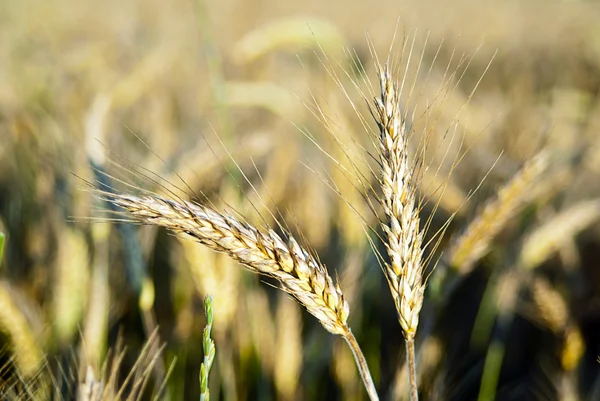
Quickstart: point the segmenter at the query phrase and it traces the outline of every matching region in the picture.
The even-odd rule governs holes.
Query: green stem
[[[210,401],[210,392],[208,386],[208,379],[210,370],[216,354],[214,341],[210,337],[213,321],[212,296],[208,295],[205,299],[204,304],[207,321],[203,333],[203,340],[204,360],[201,365],[200,374],[200,386],[201,388],[200,401]]]
[[[484,364],[478,401],[494,400],[495,396],[503,360],[504,356],[504,344],[497,342],[493,342],[488,349]]]

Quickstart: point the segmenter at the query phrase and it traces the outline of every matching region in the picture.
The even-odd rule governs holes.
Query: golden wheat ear
[[[185,234],[204,245],[216,251],[225,253],[253,272],[266,275],[277,279],[284,290],[294,296],[331,333],[345,335],[349,330],[347,323],[349,307],[338,285],[334,283],[324,267],[289,234],[286,241],[272,230],[263,232],[253,226],[230,215],[221,213],[208,207],[190,202],[174,200],[156,196],[138,196],[126,194],[111,194],[111,203],[125,210],[140,223],[162,226],[178,234]]]
[[[215,251],[225,253],[251,271],[275,278],[280,282],[281,288],[295,298],[331,333],[341,335],[346,341],[352,350],[367,390],[372,401],[378,399],[372,379],[363,355],[347,323],[349,307],[339,286],[330,276],[325,267],[290,234],[286,233],[282,236],[271,230],[261,230],[229,214],[221,213],[212,208],[180,199],[171,199],[155,195],[137,195],[97,190],[97,194],[122,210],[131,218],[139,223],[160,226],[178,234],[184,234]]]
[[[423,233],[420,227],[419,211],[417,206],[416,193],[415,170],[410,167],[408,156],[408,133],[401,112],[398,85],[393,79],[387,66],[380,68],[381,98],[375,100],[374,116],[380,129],[379,146],[382,171],[381,182],[383,193],[382,201],[386,219],[382,226],[387,238],[387,251],[391,261],[384,269],[397,310],[400,324],[407,339],[413,339],[417,330],[419,314],[423,300],[425,285],[423,281]]]
[[[424,271],[423,252],[423,232],[420,227],[419,211],[416,196],[416,171],[410,164],[408,154],[409,135],[402,112],[398,82],[393,78],[387,65],[378,65],[381,98],[375,98],[372,113],[380,130],[379,137],[379,155],[381,167],[382,204],[386,219],[380,223],[387,238],[386,246],[390,261],[384,265],[383,270],[389,285],[406,342],[407,358],[411,388],[411,400],[416,401],[418,397],[415,366],[414,341],[424,297],[425,284],[423,276]]]

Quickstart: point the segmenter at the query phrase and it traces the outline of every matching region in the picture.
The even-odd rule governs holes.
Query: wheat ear
[[[537,183],[549,164],[549,155],[543,151],[526,163],[519,172],[498,191],[497,197],[487,202],[483,209],[471,223],[459,238],[453,244],[450,249],[448,258],[450,266],[457,270],[461,276],[469,273],[477,262],[484,256],[494,238],[527,201],[531,200],[531,193],[530,186]]]
[[[561,348],[559,351],[559,356],[562,368],[566,371],[573,371],[579,364],[585,350],[585,344],[580,329],[571,317],[568,305],[563,295],[544,278],[536,277],[533,282],[531,288],[533,304],[535,308],[534,321],[538,321],[558,336],[561,340]]]
[[[286,240],[272,230],[264,232],[230,215],[220,213],[208,207],[187,201],[174,200],[152,195],[141,196],[103,192],[110,202],[126,211],[141,223],[162,226],[176,233],[186,234],[202,244],[216,251],[225,253],[252,271],[276,278],[281,284],[283,290],[294,296],[330,333],[342,335],[351,349],[371,400],[378,399],[372,379],[364,357],[347,323],[349,308],[340,288],[331,278],[324,267],[289,234]]]
[[[378,69],[381,89],[381,98],[375,98],[373,113],[380,130],[379,141],[380,160],[382,169],[381,183],[383,191],[382,202],[386,219],[382,226],[387,238],[387,251],[391,262],[385,265],[384,270],[395,304],[406,342],[407,358],[411,388],[411,400],[418,400],[414,351],[414,341],[419,319],[419,315],[423,301],[425,285],[423,277],[424,268],[423,259],[423,232],[420,228],[419,211],[417,206],[415,170],[410,167],[408,156],[408,134],[405,122],[401,113],[398,82],[392,79],[387,66]]]

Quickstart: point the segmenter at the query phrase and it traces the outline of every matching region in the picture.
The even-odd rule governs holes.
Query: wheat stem
[[[210,372],[215,356],[216,352],[214,340],[210,338],[211,331],[213,323],[213,315],[212,296],[208,295],[205,299],[204,304],[206,319],[206,325],[203,331],[203,342],[204,360],[201,365],[200,374],[200,386],[201,388],[200,401],[210,401],[210,391],[208,385],[209,372]]]
[[[351,350],[352,350],[355,361],[364,384],[368,394],[371,401],[375,401],[379,400],[366,360],[356,339],[350,330],[343,336],[343,337]]]
[[[409,373],[410,393],[410,397],[411,401],[418,401],[418,387],[416,373],[415,350],[414,339],[410,338],[405,340],[407,360]]]

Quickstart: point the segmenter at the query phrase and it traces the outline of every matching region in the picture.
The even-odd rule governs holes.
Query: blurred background
[[[428,201],[422,212],[433,239],[453,216],[438,249],[432,250],[431,275],[417,339],[421,399],[460,400],[600,400],[600,225],[600,5],[593,1],[349,1],[133,0],[129,1],[3,0],[0,4],[0,231],[6,236],[0,264],[0,391],[5,399],[86,399],[80,388],[104,385],[108,399],[197,399],[202,358],[203,297],[214,296],[216,359],[209,384],[214,400],[363,400],[367,398],[349,350],[270,281],[245,271],[226,257],[154,228],[105,222],[107,206],[90,192],[86,182],[106,181],[92,167],[156,192],[203,193],[221,208],[238,211],[256,224],[273,224],[273,214],[308,244],[339,280],[350,305],[349,323],[366,356],[382,399],[408,399],[402,335],[391,296],[368,237],[385,253],[375,234],[380,228],[356,182],[344,169],[370,172],[375,131],[366,105],[378,90],[371,50],[385,60],[391,43],[403,66],[414,38],[414,56],[406,74],[415,91],[405,99],[412,129],[429,140],[421,191]],[[128,187],[114,180],[109,185]]]

